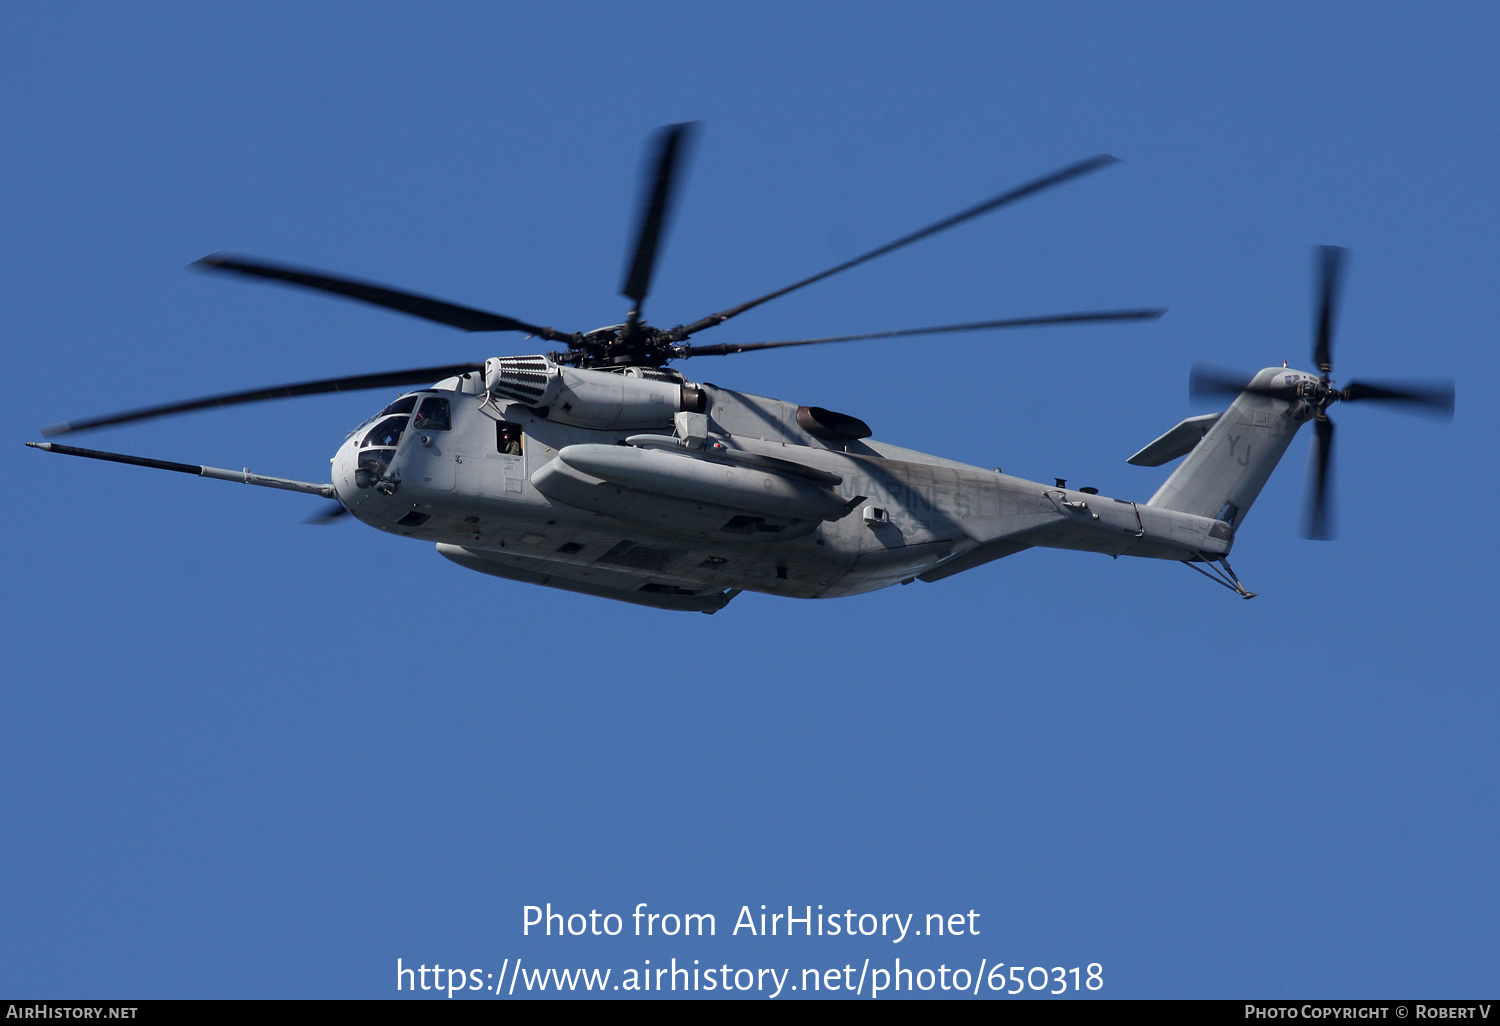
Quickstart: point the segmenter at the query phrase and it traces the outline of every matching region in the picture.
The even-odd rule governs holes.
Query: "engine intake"
[[[678,411],[703,412],[707,405],[704,392],[672,370],[631,366],[618,371],[561,366],[546,356],[493,357],[485,363],[485,384],[491,394],[537,409],[546,409],[548,419],[577,426],[601,429],[622,430],[669,427]]]

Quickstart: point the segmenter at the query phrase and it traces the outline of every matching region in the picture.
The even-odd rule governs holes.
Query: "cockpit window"
[[[403,415],[388,417],[378,422],[365,436],[361,443],[361,447],[395,447],[398,443],[407,424],[407,415]]]
[[[426,430],[446,431],[451,429],[451,425],[449,401],[445,398],[429,397],[424,399],[414,421],[414,428]]]
[[[400,398],[383,409],[376,417],[381,417],[393,414],[407,414],[412,412],[418,398],[415,394]]]
[[[358,434],[368,426],[386,415],[401,413],[408,414],[412,411],[419,397],[415,395],[400,398],[377,413],[368,417],[346,435],[346,439]]]

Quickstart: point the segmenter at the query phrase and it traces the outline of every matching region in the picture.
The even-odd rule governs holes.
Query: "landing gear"
[[[1245,599],[1255,598],[1257,594],[1247,590],[1224,558],[1220,558],[1214,561],[1204,561],[1209,566],[1207,570],[1191,561],[1182,561],[1185,565],[1238,594]]]

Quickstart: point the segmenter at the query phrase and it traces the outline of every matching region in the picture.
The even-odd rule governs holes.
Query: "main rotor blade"
[[[620,291],[635,302],[629,318],[631,325],[637,324],[644,300],[649,291],[662,231],[671,211],[674,183],[678,170],[692,137],[696,122],[687,122],[668,126],[658,133],[654,177],[649,196],[643,196],[633,257]]]
[[[1347,254],[1347,250],[1333,246],[1323,246],[1318,248],[1319,274],[1319,292],[1313,361],[1325,378],[1331,371],[1331,347],[1334,324]]]
[[[192,266],[205,270],[226,272],[282,282],[325,291],[472,332],[501,331],[519,331],[545,338],[551,341],[571,342],[572,336],[549,327],[537,326],[501,315],[363,281],[289,266],[247,257],[216,253],[196,261]]]
[[[1332,489],[1331,478],[1334,430],[1333,422],[1324,415],[1315,421],[1316,432],[1312,456],[1312,476],[1304,527],[1304,536],[1313,540],[1331,540],[1334,533],[1329,508]]]
[[[678,341],[716,325],[768,301],[821,280],[1033,194],[1117,162],[1117,157],[1100,155],[1074,164],[1048,175],[1041,177],[829,269],[747,302],[701,319],[673,332]]]
[[[71,432],[148,419],[217,406],[227,406],[280,398],[431,383],[454,375],[483,370],[484,364],[465,363],[383,373],[320,380],[219,395],[181,402],[154,406],[121,413],[56,424],[42,429],[43,435],[48,437]]]
[[[303,524],[314,525],[324,525],[332,523],[348,515],[348,509],[340,502],[336,501],[329,504],[320,512],[307,517],[303,520]]]
[[[1166,309],[1141,309],[1056,315],[978,322],[943,326],[801,340],[680,347],[674,358],[731,354],[762,349],[932,334],[1075,323],[1152,320],[1160,318]]]
[[[1380,383],[1351,381],[1344,391],[1342,398],[1346,401],[1367,400],[1378,400],[1408,403],[1450,418],[1453,416],[1455,405],[1455,390],[1452,382],[1404,383]]]

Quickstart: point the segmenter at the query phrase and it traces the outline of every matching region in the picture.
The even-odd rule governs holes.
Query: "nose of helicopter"
[[[345,441],[330,460],[331,468],[331,480],[341,500],[347,504],[351,500],[354,487],[353,474],[354,470],[356,447],[352,438]]]
[[[331,479],[339,501],[355,518],[368,525],[383,529],[391,529],[412,509],[407,495],[397,496],[395,484],[386,475],[392,450],[362,446],[358,437],[350,437],[331,458]]]
[[[369,508],[372,501],[385,500],[385,496],[368,487],[360,488],[358,482],[358,440],[350,437],[339,449],[331,459],[331,480],[340,502],[359,519],[366,520],[375,511]]]

